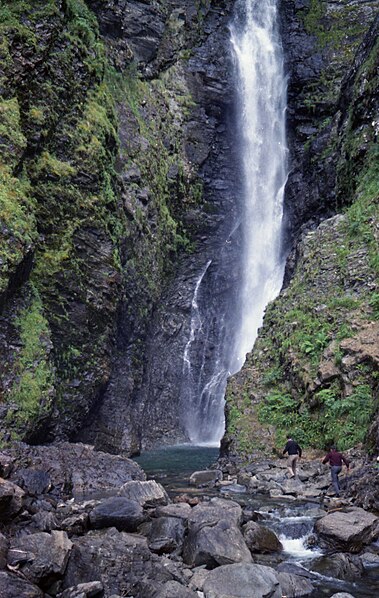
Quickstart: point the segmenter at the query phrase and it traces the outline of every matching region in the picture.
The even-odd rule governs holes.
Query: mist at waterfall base
[[[285,260],[282,248],[282,223],[287,151],[285,132],[286,83],[283,68],[283,58],[277,23],[277,0],[237,0],[233,19],[230,28],[231,51],[233,56],[238,113],[237,133],[243,182],[242,196],[235,199],[241,206],[240,230],[242,235],[241,275],[237,291],[239,302],[232,322],[224,322],[224,314],[212,314],[204,299],[210,295],[202,290],[208,285],[218,286],[213,259],[208,259],[194,280],[189,333],[183,356],[181,401],[184,426],[189,440],[195,444],[219,445],[224,432],[224,398],[228,376],[240,370],[248,352],[252,350],[267,304],[277,296],[282,284]],[[217,259],[222,259],[222,249]]]

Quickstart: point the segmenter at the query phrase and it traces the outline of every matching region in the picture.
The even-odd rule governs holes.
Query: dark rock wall
[[[109,451],[135,452],[142,446],[183,438],[178,400],[183,351],[189,332],[190,308],[196,279],[207,261],[213,260],[204,284],[203,300],[210,312],[209,344],[221,345],[226,331],[215,322],[232,306],[233,280],[237,270],[235,244],[227,241],[236,224],[234,145],[229,122],[233,118],[230,58],[227,48],[229,2],[104,2],[77,0],[43,2],[4,2],[1,8],[1,198],[2,236],[0,242],[1,275],[0,366],[1,429],[4,440],[20,437],[34,443],[58,438],[85,439]]]
[[[379,342],[378,313],[378,197],[377,142],[379,113],[377,84],[378,46],[378,23],[374,2],[288,2],[282,1],[283,37],[289,75],[288,131],[291,159],[291,167],[286,196],[289,237],[296,241],[287,265],[286,288],[267,309],[265,321],[254,349],[241,372],[232,378],[228,387],[228,432],[224,439],[225,449],[245,454],[281,446],[289,429],[304,445],[322,448],[334,442],[345,448],[364,442],[373,450],[378,450],[378,351]]]
[[[116,182],[112,179],[117,143],[116,123],[113,102],[103,83],[106,62],[94,15],[80,1],[52,2],[3,2],[1,8],[1,185],[2,236],[1,241],[1,321],[0,325],[2,428],[8,436],[45,440],[52,433],[67,433],[78,426],[82,417],[106,383],[110,372],[110,358],[121,278],[115,238],[118,222],[125,219],[118,205]]]
[[[336,190],[335,117],[338,110],[342,82],[352,65],[355,54],[377,13],[377,2],[354,2],[346,1],[328,2],[324,0],[304,0],[292,1],[280,0],[281,20],[288,86],[287,134],[290,151],[290,169],[285,201],[285,210],[290,240],[297,239],[304,229],[309,229],[317,225],[321,219],[334,214],[346,200],[336,196]]]
[[[81,431],[79,436],[109,450],[132,452],[158,444],[170,444],[188,439],[183,424],[183,411],[187,410],[180,400],[184,350],[190,334],[191,304],[196,283],[207,263],[213,260],[202,283],[201,296],[206,343],[198,347],[198,354],[208,350],[210,368],[216,356],[209,352],[223,351],[230,325],[235,289],[235,278],[238,274],[238,238],[234,231],[239,222],[236,189],[236,163],[233,134],[233,93],[227,24],[230,14],[224,5],[198,4],[189,2],[179,8],[174,4],[168,10],[165,28],[156,39],[156,51],[138,62],[138,68],[147,79],[146,88],[155,94],[162,89],[167,105],[163,112],[153,115],[161,122],[159,134],[168,150],[167,190],[172,214],[181,219],[189,244],[175,264],[175,273],[170,273],[158,301],[147,307],[149,321],[145,319],[133,337],[136,307],[132,311],[126,302],[121,305],[118,342],[110,384],[100,405],[96,405],[88,425]],[[148,180],[142,176],[136,183],[147,195],[155,195]],[[125,108],[121,106],[121,140],[128,125],[124,115]],[[140,154],[135,152],[132,174],[139,170]],[[131,14],[126,11],[124,31],[129,31]],[[138,130],[129,129],[128,137],[138,141]],[[143,48],[133,47],[137,59],[143,55]],[[143,35],[129,43],[142,44]],[[148,19],[151,8],[147,7],[143,18]],[[151,277],[150,273],[144,275],[148,285]],[[144,108],[146,114],[149,109],[149,98]],[[194,368],[202,367],[198,360]],[[126,293],[134,293],[127,286]],[[139,345],[146,337],[146,345]],[[140,293],[135,300],[141,301]]]

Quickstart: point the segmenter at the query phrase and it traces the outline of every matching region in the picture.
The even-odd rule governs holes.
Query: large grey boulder
[[[183,559],[186,564],[193,566],[206,565],[211,568],[223,565],[240,562],[251,563],[252,557],[239,528],[226,520],[221,520],[214,524],[195,526],[191,527],[183,546]]]
[[[288,598],[298,598],[306,596],[312,594],[314,587],[310,580],[305,577],[300,576],[289,573],[279,572],[277,575],[284,596]]]
[[[193,508],[188,519],[189,532],[183,546],[183,558],[185,563],[192,566],[206,565],[211,568],[221,565],[240,562],[252,563],[252,558],[239,527],[242,517],[242,509],[236,502],[215,498],[208,502],[201,503]]]
[[[172,580],[165,583],[163,587],[157,592],[159,593],[154,594],[154,598],[198,598],[198,594],[192,590],[176,581]]]
[[[156,508],[155,513],[156,517],[174,517],[179,518],[185,521],[189,519],[192,509],[190,505],[186,503],[173,503],[175,504],[170,504],[166,506],[160,506]]]
[[[362,576],[364,571],[364,567],[361,558],[356,555],[341,553],[335,553],[337,554],[328,555],[324,557],[319,557],[312,562],[311,569],[326,576],[346,580],[350,580],[352,581]]]
[[[160,505],[167,505],[170,501],[170,500],[163,486],[154,480],[147,481],[129,481],[122,485],[118,493],[121,496],[137,502],[144,507],[152,507]]]
[[[332,549],[344,552],[349,552],[356,553],[362,550],[363,546],[372,542],[379,536],[379,518],[372,514],[360,508],[351,508],[344,512],[338,511],[330,513],[318,520],[315,525],[315,530],[318,534],[320,538],[320,544]]]
[[[0,478],[0,521],[8,521],[9,519],[14,517],[21,511],[25,494],[23,490],[17,485],[8,480]]]
[[[99,529],[109,527],[115,527],[120,531],[135,532],[140,524],[145,520],[145,517],[141,505],[137,502],[124,497],[112,497],[104,500],[91,511],[89,515],[90,526],[94,529]]]
[[[297,496],[303,493],[304,489],[304,485],[303,484],[300,480],[299,478],[292,478],[290,479],[285,479],[284,481],[280,482],[280,484],[283,494],[288,495],[286,494]]]
[[[11,543],[7,558],[9,566],[18,568],[27,579],[33,583],[52,583],[53,581],[63,577],[68,561],[72,547],[72,543],[65,532],[53,530],[51,534],[43,532],[22,536],[14,539]]]
[[[65,590],[61,593],[57,595],[57,598],[100,598],[104,596],[104,589],[103,584],[99,581],[93,581],[87,583],[79,584],[76,586],[69,588]]]
[[[181,545],[184,539],[185,527],[181,519],[172,517],[162,517],[153,520],[151,526],[150,531],[148,536],[149,548],[151,551],[159,554],[166,553],[171,553]]]
[[[168,581],[177,580],[181,581],[180,576],[175,567],[175,563],[153,554],[149,551],[146,538],[138,535],[118,531],[114,528],[90,531],[85,535],[75,539],[71,557],[68,564],[63,584],[63,590],[94,580],[101,581],[109,597],[115,595],[146,596],[145,587],[155,589],[147,596],[153,596],[160,584],[164,585]]]
[[[210,572],[206,578],[204,583],[203,590],[205,598],[282,598],[282,591],[277,577],[274,570],[269,567],[253,564],[231,564],[233,565],[222,566]]]
[[[246,544],[252,553],[258,552],[263,553],[277,552],[282,550],[282,545],[275,533],[273,531],[262,525],[253,521],[251,521],[243,526],[243,533]]]
[[[49,493],[58,494],[63,493],[67,494],[71,493],[74,497],[89,496],[104,491],[117,490],[126,482],[130,480],[146,480],[146,475],[136,462],[123,456],[106,453],[94,450],[94,447],[87,444],[62,442],[53,445],[35,446],[19,445],[4,453],[13,457],[13,467],[10,473],[10,480],[17,481],[21,477],[37,491],[48,482],[53,486]],[[29,472],[33,470],[39,474],[25,474],[25,460],[29,462]],[[45,473],[48,472],[48,479]]]
[[[189,484],[199,487],[200,486],[212,486],[221,480],[223,476],[221,470],[214,469],[216,470],[206,470],[196,471],[192,473],[189,479]]]
[[[43,598],[44,594],[38,587],[19,577],[11,573],[3,571],[0,571],[0,596],[6,598]]]
[[[9,543],[8,539],[1,533],[0,534],[0,570],[2,570],[6,568],[7,560],[7,555],[8,551]]]
[[[188,520],[190,527],[205,525],[212,525],[221,520],[227,521],[232,525],[240,526],[242,519],[242,510],[239,504],[233,501],[217,498],[213,498],[208,502],[204,502],[197,505],[191,510]]]

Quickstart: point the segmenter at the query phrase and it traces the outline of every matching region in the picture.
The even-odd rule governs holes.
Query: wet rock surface
[[[353,552],[360,552],[365,544],[369,544],[379,537],[379,518],[359,508],[352,508],[344,512],[338,512],[329,514],[318,520],[315,529],[322,539],[330,548],[346,550]]]
[[[155,481],[133,480],[126,483],[140,502],[120,493],[125,484],[116,485],[117,462],[124,472],[130,460],[112,455],[113,471],[108,474],[108,487],[104,471],[99,467],[103,496],[90,494],[90,499],[85,498],[87,487],[81,486],[85,494],[74,498],[68,487],[58,483],[61,475],[67,479],[72,467],[72,456],[85,451],[85,462],[91,470],[104,459],[104,455],[87,446],[64,443],[56,447],[33,447],[34,462],[27,446],[0,454],[0,461],[7,464],[7,474],[22,481],[34,480],[34,466],[38,465],[37,479],[45,483],[31,483],[22,489],[15,483],[3,478],[0,488],[13,488],[6,508],[15,500],[17,507],[2,524],[0,539],[0,590],[6,598],[41,598],[45,595],[61,598],[111,597],[125,594],[143,598],[154,596],[169,598],[200,596],[238,598],[262,598],[267,595],[296,597],[307,596],[317,591],[320,575],[350,583],[362,580],[379,566],[379,553],[373,542],[379,533],[377,516],[352,505],[354,497],[346,490],[343,498],[335,499],[324,480],[312,503],[306,495],[310,487],[315,488],[325,474],[318,461],[306,460],[299,466],[299,477],[290,494],[285,478],[285,466],[282,460],[253,463],[241,470],[235,465],[221,460],[219,464],[224,479],[218,481],[218,488],[195,490],[196,498],[182,493],[174,503],[166,493],[164,504],[154,503],[157,489],[162,497],[162,489]],[[287,538],[304,542],[317,549],[306,568],[288,560]],[[242,505],[234,499],[209,495],[236,483],[237,478],[246,484],[244,493],[235,495]],[[140,478],[145,477],[138,466],[129,464],[129,472]],[[265,507],[249,506],[250,499]],[[355,476],[362,469],[356,461]],[[279,498],[270,498],[274,489]],[[258,478],[251,487],[248,480]]]

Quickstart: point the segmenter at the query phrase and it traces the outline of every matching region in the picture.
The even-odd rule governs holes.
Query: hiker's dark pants
[[[340,466],[331,466],[331,473],[332,483],[336,494],[339,495],[340,491],[338,476],[342,469],[342,467]]]

